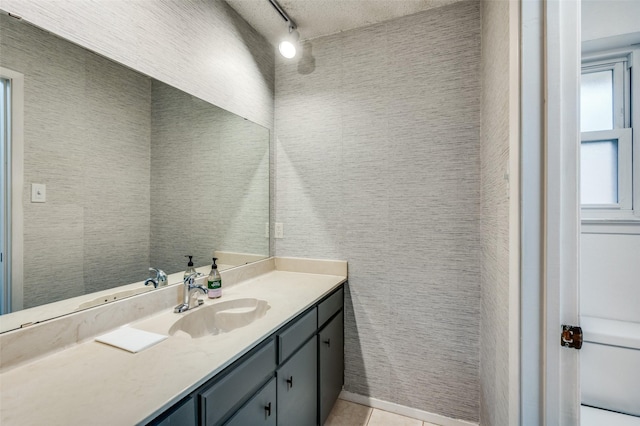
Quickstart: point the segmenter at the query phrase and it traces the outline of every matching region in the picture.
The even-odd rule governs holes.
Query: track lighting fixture
[[[298,47],[298,43],[300,36],[296,25],[293,21],[277,2],[276,0],[268,0],[271,4],[286,22],[288,30],[279,43],[278,48],[279,51],[283,57],[290,59],[295,57]]]

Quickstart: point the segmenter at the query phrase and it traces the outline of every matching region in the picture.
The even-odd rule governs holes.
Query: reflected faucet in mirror
[[[167,275],[163,270],[150,267],[149,270],[151,272],[155,272],[157,277],[153,278],[153,277],[147,279],[144,283],[145,287],[150,284],[153,284],[154,288],[156,288],[159,286],[166,286],[168,283],[168,279]]]

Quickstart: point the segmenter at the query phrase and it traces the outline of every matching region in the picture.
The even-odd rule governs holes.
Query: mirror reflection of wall
[[[268,219],[269,187],[268,130],[25,23],[0,14],[0,66],[24,74],[24,254],[23,307],[27,308],[142,280],[148,276],[148,266],[156,266],[170,273],[185,269],[184,255],[192,254],[197,267],[209,264],[214,250],[268,256],[269,243],[264,231]],[[31,187],[34,183],[46,185],[46,203],[31,203]]]
[[[268,222],[268,192],[269,170],[268,130],[211,105],[163,83],[152,81],[151,184],[151,263],[173,272],[186,269],[186,260],[181,253],[194,255],[196,265],[211,264],[212,248],[234,253],[258,254],[264,257],[268,254],[268,238],[265,234],[265,226]]]

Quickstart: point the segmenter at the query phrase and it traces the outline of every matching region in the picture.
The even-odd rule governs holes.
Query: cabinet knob
[[[271,415],[271,402],[270,402],[264,407],[265,409],[266,417],[270,417]]]
[[[292,388],[293,386],[293,378],[291,375],[290,378],[286,380],[287,385],[288,383],[288,388]]]
[[[328,339],[323,341],[323,343],[328,344],[326,345],[330,347],[330,338]]]

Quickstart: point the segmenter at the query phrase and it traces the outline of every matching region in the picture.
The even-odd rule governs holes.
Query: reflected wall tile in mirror
[[[184,270],[184,258],[175,256],[174,241],[184,248],[184,254],[192,254],[196,265],[210,264],[213,249],[256,254],[268,253],[268,239],[264,237],[264,223],[268,222],[268,143],[268,130],[256,126],[252,123],[219,109],[176,89],[158,82],[153,82],[151,169],[152,191],[152,207],[157,209],[151,217],[153,257],[170,270]],[[242,209],[243,204],[251,205],[254,209]],[[176,139],[181,141],[180,146],[171,142]]]
[[[25,227],[24,238],[25,253],[30,257],[25,256],[25,276],[23,300],[24,307],[27,308],[84,294],[83,269],[83,209],[79,206],[46,204],[39,204],[39,211],[35,213],[25,210],[24,219],[31,226]],[[40,220],[46,214],[46,220]],[[35,259],[28,263],[27,259]],[[52,263],[45,259],[53,259]]]
[[[149,202],[150,184],[149,180],[151,93],[149,78],[104,58],[91,54],[87,54],[85,69],[88,80],[85,93],[88,110],[93,112],[96,118],[86,121],[87,131],[85,138],[87,147],[84,172],[85,180],[85,200],[84,280],[87,293],[102,290],[126,283],[144,280],[148,274],[147,267],[149,260]]]

